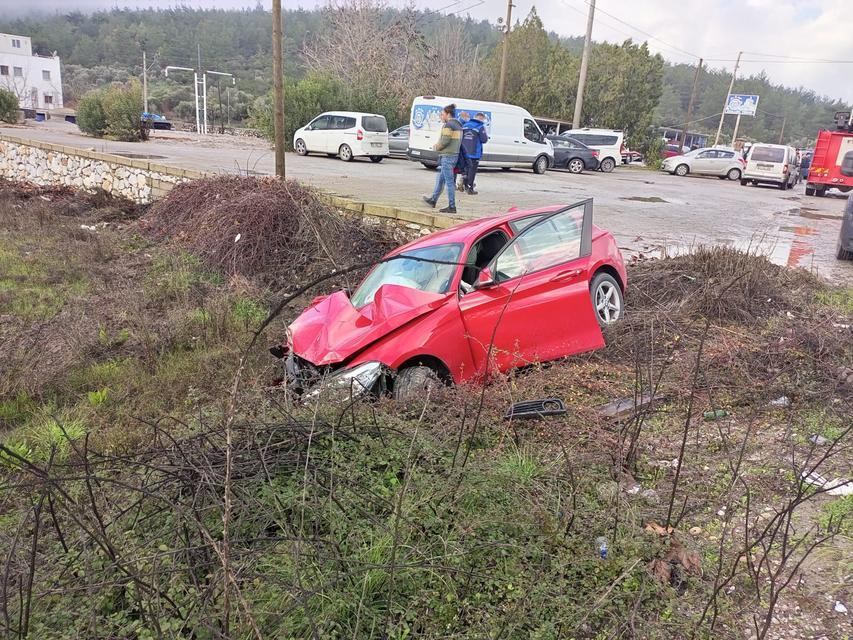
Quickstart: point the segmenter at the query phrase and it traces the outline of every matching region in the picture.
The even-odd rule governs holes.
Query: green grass
[[[87,282],[73,263],[66,263],[57,258],[45,260],[36,252],[28,256],[0,247],[0,303],[10,314],[30,320],[47,320],[55,316],[70,298],[84,294],[87,288]]]
[[[822,291],[817,294],[817,301],[821,304],[829,307],[843,315],[853,316],[853,287],[826,291]]]

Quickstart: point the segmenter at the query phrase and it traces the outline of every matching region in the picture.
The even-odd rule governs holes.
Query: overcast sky
[[[819,93],[853,103],[853,0],[599,0],[593,39],[619,42],[629,37],[640,41],[647,40],[651,49],[671,61],[695,63],[697,55],[712,60],[709,65],[731,69],[738,51],[745,50],[742,72],[749,74],[765,69],[772,81],[796,87],[803,86]],[[178,5],[225,8],[256,6],[258,0],[31,0],[16,6],[45,11],[93,10],[121,6],[157,7],[164,8]],[[583,35],[588,7],[585,0],[515,0],[514,18],[523,18],[535,5],[547,29],[565,35]],[[506,0],[410,0],[418,8],[435,9],[495,21],[506,12]],[[283,0],[284,8],[313,7],[324,4],[325,0]],[[404,6],[408,0],[387,0],[389,5]],[[830,61],[810,64],[802,59]],[[272,0],[262,0],[263,5],[269,9]]]

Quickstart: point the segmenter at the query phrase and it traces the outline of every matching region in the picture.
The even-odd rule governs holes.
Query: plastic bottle
[[[715,410],[707,411],[703,413],[703,417],[705,421],[712,421],[729,416],[728,412],[722,409],[717,409]]]
[[[601,537],[596,538],[596,547],[598,551],[598,554],[601,559],[607,559],[608,553],[608,543],[605,537],[601,536]]]

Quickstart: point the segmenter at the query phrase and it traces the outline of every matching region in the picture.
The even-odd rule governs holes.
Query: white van
[[[754,184],[775,184],[782,190],[791,188],[796,184],[799,173],[797,158],[797,151],[793,147],[785,145],[757,143],[752,145],[748,153],[745,167],[741,177],[741,185]]]
[[[420,162],[430,168],[437,166],[438,153],[432,147],[438,141],[442,124],[439,116],[442,109],[449,104],[455,104],[457,118],[464,113],[471,119],[478,113],[483,113],[489,140],[483,147],[483,156],[480,163],[481,167],[498,167],[508,170],[513,167],[530,168],[537,174],[545,173],[553,164],[554,153],[551,143],[544,135],[532,116],[523,108],[509,104],[435,96],[418,96],[412,103],[408,155],[409,159]]]
[[[335,111],[320,114],[306,125],[295,132],[293,140],[293,148],[300,155],[304,156],[314,152],[325,153],[330,156],[338,156],[342,160],[349,162],[355,157],[368,156],[376,164],[389,155],[388,125],[383,115],[355,112]]]
[[[610,173],[617,166],[622,163],[624,133],[620,130],[584,128],[566,130],[561,136],[570,137],[581,142],[591,148],[598,150],[599,154],[599,170]]]

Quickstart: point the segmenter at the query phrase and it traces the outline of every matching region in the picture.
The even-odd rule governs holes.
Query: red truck
[[[811,164],[807,178],[805,193],[809,196],[824,197],[828,189],[834,187],[845,193],[853,190],[853,177],[845,176],[841,171],[841,166],[846,153],[853,151],[853,114],[849,112],[836,112],[835,117],[835,130],[821,130],[818,135]]]

